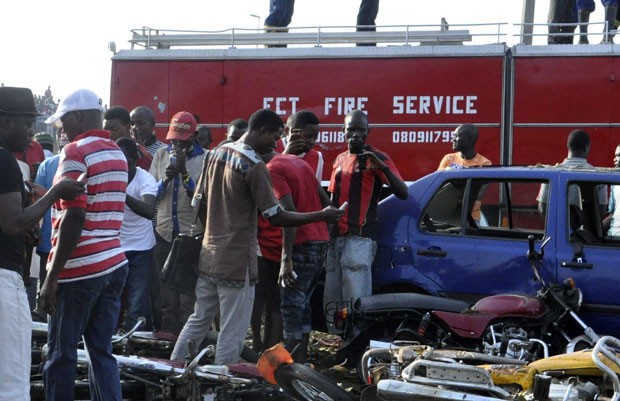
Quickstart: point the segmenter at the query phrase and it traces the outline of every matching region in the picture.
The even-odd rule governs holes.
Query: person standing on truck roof
[[[603,222],[604,229],[607,230],[607,235],[613,237],[620,237],[620,205],[617,203],[620,202],[620,185],[612,185],[611,187],[609,201],[608,212],[611,214],[605,218]],[[620,145],[618,145],[615,150],[614,158],[613,160],[615,169],[620,171]]]
[[[468,168],[473,167],[487,166],[493,164],[490,160],[475,151],[475,146],[479,135],[477,127],[471,124],[461,124],[454,132],[452,139],[452,147],[456,152],[447,154],[443,157],[437,170]],[[474,220],[479,223],[483,217],[481,211],[481,201],[477,198],[472,208],[471,215]],[[479,197],[483,195],[484,191],[480,190]]]
[[[576,26],[573,24],[577,21],[577,17],[575,14],[577,11],[575,0],[550,0],[549,5],[548,19],[547,20],[549,24],[569,24],[571,25],[556,26],[548,25],[548,44],[573,44],[573,36]]]
[[[226,138],[219,143],[215,148],[216,149],[225,144],[228,143],[237,141],[243,134],[247,131],[248,125],[247,121],[243,119],[235,119],[228,124]]]
[[[376,31],[376,18],[378,14],[379,8],[379,0],[362,0],[359,8],[357,18],[356,26],[356,31],[369,31],[373,32]],[[357,43],[356,46],[376,46],[376,43]]]
[[[84,184],[71,180],[63,180],[47,191],[39,186],[35,186],[35,192],[42,197],[32,205],[25,208],[27,193],[23,175],[12,152],[23,152],[30,142],[30,133],[36,117],[40,115],[35,106],[33,94],[30,89],[7,87],[2,86],[0,90],[0,168],[3,172],[0,176],[0,262],[0,323],[3,327],[0,331],[0,401],[30,401],[30,386],[32,318],[22,275],[25,245],[24,237],[48,211],[52,204],[60,198],[72,199],[84,192]]]
[[[590,152],[591,145],[588,133],[582,130],[577,129],[570,132],[567,141],[568,156],[562,163],[558,163],[556,167],[575,168],[595,168],[587,162],[587,158]],[[549,184],[542,184],[536,199],[538,202],[539,213],[546,214],[547,201],[549,197]],[[601,211],[605,210],[607,206],[607,194],[605,184],[598,186],[598,195]],[[569,191],[569,198],[568,203],[575,205],[581,208],[581,197],[577,191],[578,187],[573,189],[572,185]]]
[[[136,141],[145,147],[146,147],[149,153],[154,156],[159,148],[166,146],[166,144],[158,140],[154,131],[155,124],[154,113],[148,106],[138,106],[132,110],[130,114],[131,120],[131,131]]]
[[[158,182],[157,200],[158,200],[156,231],[156,244],[154,250],[155,264],[157,269],[160,273],[172,247],[173,240],[179,234],[189,234],[194,220],[194,209],[191,204],[206,153],[195,138],[196,126],[196,120],[192,114],[184,110],[175,114],[172,118],[166,139],[171,141],[171,144],[158,149],[153,159],[150,172]],[[164,282],[159,279],[161,303],[161,330],[178,333],[191,313],[194,301],[193,297],[181,294],[171,288]],[[202,230],[201,223],[197,222],[197,231]]]
[[[332,229],[332,236],[327,252],[324,298],[324,306],[336,302],[350,302],[360,297],[370,295],[372,290],[371,269],[377,247],[376,240],[378,235],[377,208],[383,185],[388,185],[396,197],[405,200],[408,196],[408,190],[395,165],[388,155],[366,143],[370,131],[367,116],[362,110],[355,110],[346,115],[344,129],[348,150],[337,156],[334,162],[328,190],[331,194],[332,205],[343,207],[346,215]],[[329,326],[330,332],[335,333],[334,326]]]
[[[43,374],[47,401],[73,400],[77,365],[76,356],[79,342],[83,339],[85,348],[88,352],[92,375],[90,385],[92,399],[101,399],[100,394],[106,394],[105,399],[121,401],[122,397],[118,365],[112,354],[111,338],[115,331],[120,310],[120,298],[128,272],[127,261],[120,242],[120,230],[122,225],[127,182],[127,162],[119,147],[111,140],[109,132],[102,129],[103,108],[99,96],[87,89],[78,89],[64,98],[55,113],[45,121],[48,125],[59,121],[71,142],[63,148],[54,183],[64,179],[83,177],[88,192],[71,201],[56,202],[52,210],[52,248],[47,266],[48,273],[40,292],[41,306],[49,315],[48,344],[49,351]]]
[[[587,35],[588,31],[588,25],[590,15],[595,9],[595,4],[594,0],[577,0],[578,19],[580,30],[580,35],[579,44],[587,44],[589,43]],[[614,29],[618,10],[618,0],[601,0],[601,2],[605,8],[605,18],[604,35],[602,43],[613,43],[613,37],[615,35],[609,32]]]
[[[239,141],[225,145],[207,154],[200,192],[204,194],[199,204],[199,216],[205,228],[199,264],[199,273],[196,285],[196,301],[194,311],[183,328],[171,356],[172,360],[183,361],[188,353],[188,342],[192,340],[201,344],[219,308],[221,329],[217,341],[215,359],[215,364],[226,364],[238,362],[250,322],[254,297],[254,287],[258,278],[257,265],[257,218],[259,212],[274,225],[294,226],[321,221],[337,222],[344,212],[329,206],[317,212],[301,213],[283,210],[274,194],[271,179],[264,162],[259,155],[272,152],[283,131],[282,121],[276,113],[266,108],[253,113],[249,120],[249,130]],[[293,284],[292,278],[288,278],[284,284]]]
[[[269,14],[264,22],[264,28],[267,33],[272,32],[288,32],[287,27],[291,22],[294,11],[295,0],[270,0],[269,7]]]
[[[104,129],[110,131],[110,138],[115,141],[120,138],[129,138],[135,141],[135,139],[131,137],[131,120],[129,111],[121,106],[113,106],[106,110],[104,114]],[[137,162],[137,166],[147,171],[149,170],[152,160],[152,156],[146,147],[136,142],[139,152],[139,158]]]

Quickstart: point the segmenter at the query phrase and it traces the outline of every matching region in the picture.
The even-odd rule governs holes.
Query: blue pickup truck
[[[544,249],[542,276],[546,281],[561,282],[570,277],[583,292],[583,304],[579,315],[599,333],[620,336],[620,237],[609,236],[603,222],[607,210],[608,196],[612,185],[620,185],[620,172],[607,169],[573,169],[558,167],[500,167],[447,170],[428,175],[409,185],[409,200],[402,201],[392,196],[385,199],[379,206],[380,234],[377,254],[373,267],[373,285],[375,293],[398,292],[415,292],[459,299],[472,302],[486,295],[505,293],[534,295],[538,286],[534,279],[527,260],[528,236],[533,234],[539,244],[546,237],[552,238]],[[548,185],[548,196],[541,198],[541,188]]]

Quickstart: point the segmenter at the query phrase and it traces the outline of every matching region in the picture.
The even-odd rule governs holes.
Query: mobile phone
[[[175,155],[170,155],[169,158],[169,165],[173,167],[176,167],[177,161],[177,159]]]
[[[339,209],[341,210],[345,210],[348,205],[348,201],[346,201],[341,205],[340,205]]]
[[[303,132],[302,129],[292,129],[291,131],[290,140],[292,141],[300,139],[302,139]]]
[[[81,174],[80,175],[77,179],[77,181],[84,182],[88,181],[87,180],[87,173],[85,172]]]

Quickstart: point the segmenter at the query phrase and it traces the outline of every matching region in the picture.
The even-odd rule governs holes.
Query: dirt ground
[[[316,370],[332,379],[353,395],[355,399],[359,399],[361,392],[364,387],[355,371],[348,371],[345,369],[340,369],[334,368],[335,362],[335,354],[341,343],[340,337],[317,331],[312,331],[308,357],[310,363],[314,365]]]

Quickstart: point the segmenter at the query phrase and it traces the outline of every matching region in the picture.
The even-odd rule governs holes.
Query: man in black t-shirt
[[[24,180],[16,160],[12,153],[25,150],[30,142],[30,132],[35,119],[39,114],[36,109],[32,92],[25,88],[0,87],[0,172],[0,234],[0,327],[0,378],[0,400],[30,400],[31,335],[32,325],[28,301],[21,272],[25,249],[25,237],[57,199],[71,199],[84,192],[84,184],[73,180],[64,180],[47,191],[42,187],[28,182],[28,192],[33,191],[35,197],[41,197],[29,207],[25,207],[27,196]]]

